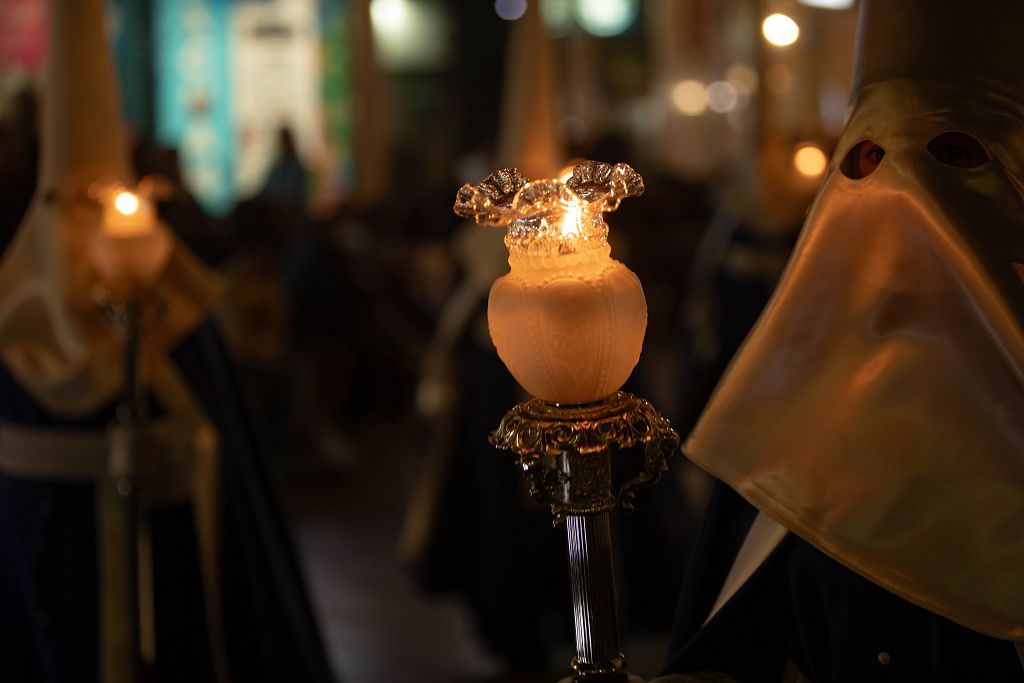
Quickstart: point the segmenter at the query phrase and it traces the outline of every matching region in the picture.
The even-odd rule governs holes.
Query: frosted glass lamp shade
[[[126,293],[151,287],[157,282],[168,262],[172,248],[172,239],[167,229],[158,219],[152,202],[131,191],[118,188],[112,188],[102,192],[103,216],[100,230],[94,235],[89,245],[91,261],[99,279],[109,290],[120,293]]]
[[[585,403],[600,399],[619,389],[628,378],[639,359],[646,326],[647,308],[641,284],[635,275],[621,263],[604,255],[592,261],[572,267],[552,269],[530,269],[513,267],[511,272],[495,282],[491,289],[488,304],[488,322],[491,336],[500,357],[518,383],[531,394],[542,399],[562,403]]]
[[[600,400],[622,387],[639,359],[647,321],[646,301],[638,278],[623,264],[611,258],[602,212],[615,209],[622,197],[638,194],[643,191],[642,180],[627,166],[587,162],[577,167],[569,181],[544,180],[526,184],[514,169],[498,171],[475,188],[466,185],[460,193],[455,212],[477,217],[478,222],[508,226],[509,273],[493,283],[488,302],[488,320],[491,338],[500,357],[514,377],[530,394],[547,401],[576,404]]]
[[[96,233],[90,244],[92,263],[99,279],[109,290],[117,292],[129,292],[149,288],[156,284],[168,262],[172,246],[172,240],[167,231],[161,227],[155,227],[152,231],[128,236],[114,236],[102,231]]]

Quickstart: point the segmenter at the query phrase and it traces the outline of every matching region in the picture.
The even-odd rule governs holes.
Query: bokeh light
[[[819,8],[837,10],[849,9],[853,4],[853,0],[799,0],[797,1],[804,5]]]
[[[385,69],[396,71],[414,71],[442,66],[446,61],[450,47],[448,36],[447,14],[439,3],[408,0],[371,0],[370,9],[375,51]]]
[[[372,22],[376,30],[380,32],[391,32],[402,31],[409,18],[409,9],[407,5],[407,0],[372,0],[370,8]]]
[[[800,31],[798,24],[790,17],[784,14],[776,13],[765,18],[762,24],[762,31],[766,40],[773,45],[781,47],[791,45],[797,41]]]
[[[573,6],[576,19],[579,24],[586,32],[599,37],[608,37],[618,35],[626,31],[633,24],[637,17],[639,9],[638,0],[576,0]]]
[[[821,176],[828,164],[828,160],[823,150],[818,146],[811,144],[806,144],[798,147],[795,152],[793,158],[793,164],[798,173],[806,177],[811,178]]]
[[[725,74],[725,80],[732,85],[738,96],[745,99],[751,97],[756,91],[758,84],[758,77],[756,72],[753,67],[745,63],[735,63],[727,68]]]
[[[494,6],[496,14],[502,19],[508,21],[513,21],[518,19],[524,15],[527,9],[527,0],[496,0]]]
[[[708,104],[707,90],[703,83],[695,80],[684,80],[674,85],[671,95],[674,106],[681,113],[688,116],[695,116],[703,113]]]
[[[715,81],[708,85],[706,94],[708,107],[713,111],[720,113],[726,113],[732,111],[737,106],[738,98],[736,89],[729,83],[725,81]]]

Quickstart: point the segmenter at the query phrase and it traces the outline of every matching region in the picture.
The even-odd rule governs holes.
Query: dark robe
[[[789,660],[813,683],[862,683],[866,681],[886,681],[944,683],[1024,681],[1024,670],[1012,643],[987,637],[907,602],[848,569],[790,533],[715,616],[703,627],[757,511],[734,491],[719,481],[714,491],[681,594],[665,673],[723,672],[743,683],[779,682]]]
[[[307,681],[325,683],[333,679],[286,523],[281,514],[252,423],[248,420],[219,335],[210,322],[198,328],[176,348],[171,358],[219,433],[222,459],[222,600],[228,664],[234,681]],[[88,682],[97,680],[100,636],[94,484],[37,481],[0,475],[0,681],[27,683]],[[160,507],[152,513],[155,619],[157,650],[156,682],[211,681],[213,677],[191,503]],[[0,365],[0,421],[24,427],[58,430],[104,429],[113,419],[113,404],[84,419],[66,420],[47,413],[24,392],[4,366]]]
[[[458,348],[459,393],[457,432],[432,535],[416,568],[420,586],[429,593],[460,593],[471,608],[477,629],[493,653],[501,657],[511,672],[545,670],[551,644],[543,633],[544,622],[553,611],[560,609],[568,580],[562,531],[551,528],[549,512],[525,495],[522,478],[516,475],[513,457],[490,446],[487,436],[517,399],[516,387],[494,351],[476,342],[468,325]]]

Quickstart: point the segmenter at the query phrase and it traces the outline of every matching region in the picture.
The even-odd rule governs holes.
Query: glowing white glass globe
[[[455,209],[462,216],[473,216],[479,223],[507,226],[510,272],[493,283],[488,302],[488,328],[499,355],[514,377],[529,393],[548,401],[577,404],[599,400],[618,390],[628,378],[639,358],[646,327],[647,309],[641,283],[627,267],[611,258],[603,212],[615,210],[623,197],[639,195],[643,190],[641,177],[625,164],[612,165],[586,162],[577,166],[568,180],[525,181],[514,168],[495,172],[477,187],[466,185],[460,190]]]

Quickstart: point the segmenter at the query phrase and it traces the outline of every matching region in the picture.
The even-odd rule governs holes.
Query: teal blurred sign
[[[234,134],[232,123],[231,81],[228,66],[231,34],[229,27],[231,0],[153,0],[152,9],[155,133],[159,144],[179,149],[183,173],[193,193],[208,210],[219,214],[230,210],[235,198],[233,160]]]

